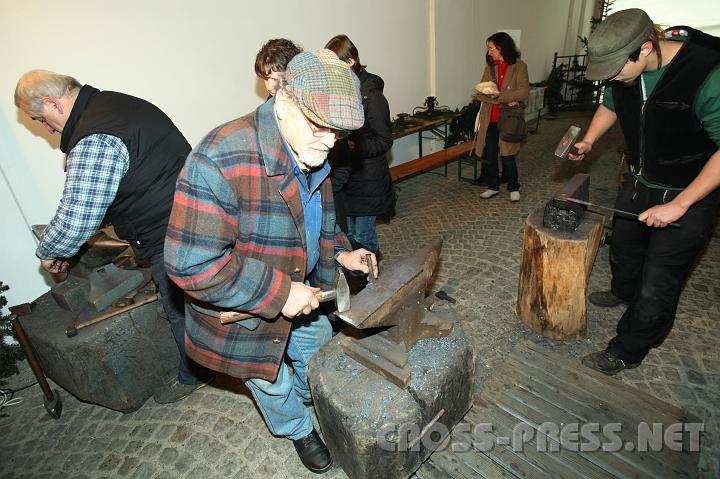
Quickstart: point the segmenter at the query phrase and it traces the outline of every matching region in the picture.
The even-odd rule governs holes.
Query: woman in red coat
[[[505,32],[497,32],[487,39],[486,65],[481,82],[492,81],[496,83],[499,91],[498,97],[478,96],[482,101],[477,130],[477,151],[484,151],[485,162],[483,172],[489,188],[479,196],[484,199],[488,199],[498,194],[500,183],[498,161],[498,154],[503,163],[503,177],[507,179],[511,202],[520,200],[520,185],[515,155],[520,151],[520,144],[501,140],[498,125],[501,105],[519,106],[529,97],[529,86],[527,66],[520,58],[520,54],[512,38]]]

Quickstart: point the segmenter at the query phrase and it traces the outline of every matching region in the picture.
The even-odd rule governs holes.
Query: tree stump
[[[543,227],[543,209],[539,209],[528,216],[525,225],[522,256],[518,288],[517,313],[522,322],[534,331],[552,339],[565,340],[580,339],[584,337],[587,329],[587,316],[586,301],[588,280],[598,249],[604,225],[604,216],[587,211],[582,221],[574,232],[559,231]]]

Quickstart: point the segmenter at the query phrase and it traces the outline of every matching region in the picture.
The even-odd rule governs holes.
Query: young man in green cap
[[[332,458],[313,426],[307,406],[312,400],[306,371],[311,357],[332,335],[327,316],[318,312],[317,291],[332,288],[337,267],[368,273],[364,249],[351,251],[348,239],[336,226],[327,155],[338,137],[363,126],[364,116],[357,76],[331,50],[298,53],[289,63],[275,95],[251,113],[213,129],[192,151],[179,176],[165,244],[166,264],[169,276],[187,293],[186,349],[188,356],[211,369],[244,379],[273,434],[291,439],[305,467],[318,474],[332,468]],[[252,314],[251,318],[223,325],[212,312],[235,311]]]
[[[613,277],[610,291],[591,293],[588,300],[604,307],[628,305],[617,326],[617,333],[605,350],[583,357],[583,364],[608,375],[639,366],[651,348],[659,345],[671,331],[683,286],[693,263],[713,232],[720,200],[720,39],[683,25],[663,31],[656,28],[644,10],[630,9],[617,12],[606,18],[590,36],[588,44],[589,59],[586,77],[591,80],[610,80],[603,103],[598,109],[583,140],[575,144],[579,153],[568,158],[580,161],[592,148],[594,144],[618,119],[630,153],[630,169],[615,204],[616,208],[637,213],[640,221],[615,216],[610,258]],[[677,221],[681,227],[667,227]]]

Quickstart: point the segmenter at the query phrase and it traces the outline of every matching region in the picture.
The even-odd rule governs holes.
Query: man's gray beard
[[[297,155],[297,160],[301,167],[301,169],[310,170],[316,169],[324,163],[327,157],[328,152],[323,152],[316,155],[312,155],[305,153]]]

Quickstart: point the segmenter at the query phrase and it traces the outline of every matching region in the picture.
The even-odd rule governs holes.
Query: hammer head
[[[336,300],[337,312],[344,312],[350,310],[350,289],[342,269],[340,269],[336,286]]]

